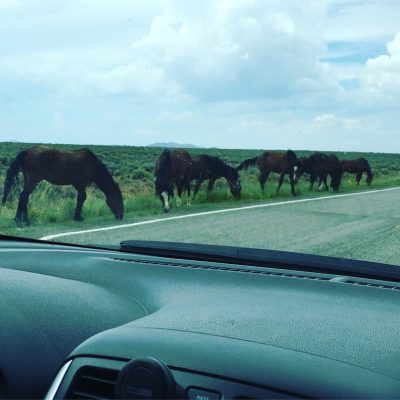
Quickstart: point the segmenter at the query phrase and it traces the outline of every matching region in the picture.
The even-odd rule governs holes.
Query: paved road
[[[366,192],[361,195],[342,197],[332,197],[317,201],[287,203],[271,207],[247,209],[197,217],[171,220],[107,231],[88,233],[57,239],[77,243],[117,243],[122,240],[130,239],[175,241],[230,245],[235,245],[337,256],[400,264],[400,190]]]

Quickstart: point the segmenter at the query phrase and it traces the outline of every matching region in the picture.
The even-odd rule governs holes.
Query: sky
[[[274,149],[294,149],[389,152],[400,152],[399,102],[400,98],[400,6],[399,0],[204,0],[200,1],[136,0],[0,0],[0,141],[91,144],[146,145],[157,142],[189,143],[204,147]]]

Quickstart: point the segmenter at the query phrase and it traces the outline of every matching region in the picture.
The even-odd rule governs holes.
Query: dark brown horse
[[[298,157],[297,160],[298,162],[297,179],[296,178],[297,182],[304,173],[311,175],[312,171],[312,167],[311,162],[309,157]]]
[[[340,163],[338,157],[332,154],[326,154],[318,152],[313,154],[309,157],[310,166],[311,170],[310,179],[310,190],[312,190],[315,182],[319,177],[318,190],[323,182],[324,183],[325,189],[329,191],[327,180],[328,174],[331,178],[331,183],[330,185],[334,191],[338,191],[341,182],[342,174]]]
[[[216,180],[220,178],[225,178],[230,188],[231,193],[236,199],[240,199],[241,187],[239,173],[236,169],[228,165],[224,161],[217,157],[207,155],[199,155],[192,158],[193,163],[192,166],[191,179],[196,181],[194,191],[194,195],[196,195],[202,183],[206,180],[208,180],[208,193],[213,189]]]
[[[289,174],[292,196],[296,195],[294,187],[297,179],[298,162],[296,154],[293,151],[289,150],[286,152],[264,152],[261,156],[246,160],[237,167],[237,170],[247,169],[251,166],[257,165],[260,171],[259,180],[262,191],[264,192],[265,183],[268,177],[271,172],[279,173],[280,175],[277,191],[278,192],[284,180],[284,175]]]
[[[157,159],[155,171],[156,179],[155,184],[156,194],[160,199],[165,212],[169,212],[169,202],[174,193],[174,186],[176,186],[178,197],[178,205],[181,205],[181,198],[182,190],[186,190],[188,194],[188,206],[190,203],[190,185],[191,181],[192,159],[189,153],[185,150],[178,149],[174,150],[165,149]]]
[[[350,160],[341,160],[340,164],[343,173],[346,172],[356,174],[356,182],[358,186],[363,174],[366,173],[366,181],[368,186],[372,185],[371,184],[373,179],[373,175],[370,166],[368,162],[365,158],[361,157],[356,159]]]
[[[76,210],[73,218],[77,221],[83,220],[81,213],[83,204],[86,198],[86,188],[92,181],[106,195],[106,202],[118,220],[122,220],[124,209],[122,195],[119,187],[112,177],[108,169],[97,157],[93,152],[87,149],[83,149],[72,151],[62,151],[43,146],[35,146],[18,154],[9,167],[5,181],[2,202],[4,206],[13,184],[20,170],[22,171],[24,178],[24,187],[19,197],[19,201],[15,219],[17,223],[29,224],[28,213],[28,203],[30,194],[43,179],[55,185],[71,185],[78,191]]]

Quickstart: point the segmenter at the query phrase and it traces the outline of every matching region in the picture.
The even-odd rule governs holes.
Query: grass
[[[83,210],[85,221],[80,223],[71,220],[76,204],[76,193],[72,187],[59,187],[42,182],[30,197],[29,212],[32,226],[18,229],[13,221],[19,193],[22,186],[21,182],[13,189],[10,200],[5,207],[0,208],[0,233],[14,235],[37,237],[66,230],[87,229],[97,226],[110,225],[116,222],[105,202],[104,195],[92,185],[88,189],[88,195]],[[125,221],[133,221],[163,214],[160,201],[154,195],[154,177],[153,172],[155,161],[161,149],[153,148],[121,146],[88,146],[105,162],[120,185],[123,194],[125,207]],[[240,201],[234,200],[224,179],[218,180],[213,191],[208,196],[205,183],[190,207],[183,206],[178,210],[173,200],[171,213],[191,212],[221,207],[229,207],[282,199],[291,198],[290,186],[287,182],[283,185],[280,194],[276,194],[277,176],[271,176],[267,183],[265,193],[261,192],[258,181],[258,172],[256,167],[242,173],[242,197]],[[357,190],[378,189],[400,185],[400,161],[398,155],[373,153],[335,153],[341,158],[351,158],[363,156],[369,160],[375,176],[373,184],[369,189],[363,181],[359,187],[355,184],[354,176],[345,174],[339,193],[346,193]],[[260,154],[261,150],[189,149],[192,154],[206,153],[216,155],[233,165],[237,165],[244,159]],[[2,187],[8,166],[20,150],[28,148],[33,144],[15,143],[0,143],[0,187]],[[323,192],[308,191],[308,182],[302,178],[298,183],[296,189],[300,196],[320,196]],[[57,148],[73,149],[81,146],[58,145]],[[310,151],[298,151],[297,155],[308,155]]]

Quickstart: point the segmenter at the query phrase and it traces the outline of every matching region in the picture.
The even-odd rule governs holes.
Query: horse
[[[165,149],[159,156],[156,163],[155,172],[156,179],[155,184],[156,195],[161,200],[162,206],[165,212],[169,212],[169,201],[173,196],[174,187],[176,185],[178,197],[177,203],[180,205],[181,201],[182,190],[186,190],[188,195],[188,205],[190,205],[190,195],[191,189],[190,187],[191,181],[192,159],[190,155],[186,150],[180,149],[173,150]]]
[[[238,171],[247,169],[251,166],[257,165],[260,171],[259,180],[262,191],[264,192],[265,183],[270,173],[273,172],[280,174],[279,183],[277,189],[277,193],[279,192],[280,188],[283,183],[285,174],[289,174],[292,196],[296,195],[294,186],[297,180],[298,161],[295,152],[289,150],[286,152],[265,152],[260,156],[245,160],[237,168]]]
[[[308,157],[298,157],[297,160],[298,164],[297,176],[297,180],[296,178],[297,182],[303,174],[306,173],[310,175],[311,175],[312,171],[312,167],[311,165],[310,158]]]
[[[208,186],[207,191],[210,192],[213,188],[216,180],[223,177],[229,185],[231,193],[236,199],[240,199],[241,191],[241,187],[239,173],[236,169],[230,166],[220,159],[220,158],[203,154],[204,155],[199,155],[192,158],[193,164],[192,163],[191,179],[196,181],[194,189],[194,196],[196,195],[202,183],[206,180],[208,180]]]
[[[360,182],[364,172],[367,176],[366,181],[368,186],[372,184],[373,176],[370,166],[368,162],[365,158],[361,157],[356,159],[350,160],[341,160],[340,164],[341,166],[342,173],[346,172],[356,174],[356,182],[358,186]]]
[[[310,181],[310,190],[312,190],[315,182],[319,176],[318,190],[323,182],[324,183],[325,189],[329,191],[327,180],[328,174],[331,178],[331,186],[334,191],[338,191],[341,181],[342,173],[339,159],[336,155],[330,154],[329,155],[319,152],[312,154],[309,158],[311,170]]]
[[[5,180],[2,201],[4,207],[12,187],[21,169],[24,177],[24,186],[20,195],[15,220],[19,224],[30,224],[28,216],[28,207],[29,197],[39,183],[43,180],[55,185],[72,185],[77,191],[77,203],[73,219],[77,221],[83,221],[82,210],[83,204],[86,199],[86,189],[89,183],[93,182],[106,196],[106,202],[117,220],[123,219],[124,208],[122,196],[120,189],[107,168],[91,150],[85,148],[72,151],[62,151],[43,146],[35,146],[29,149],[21,151],[11,163]]]

